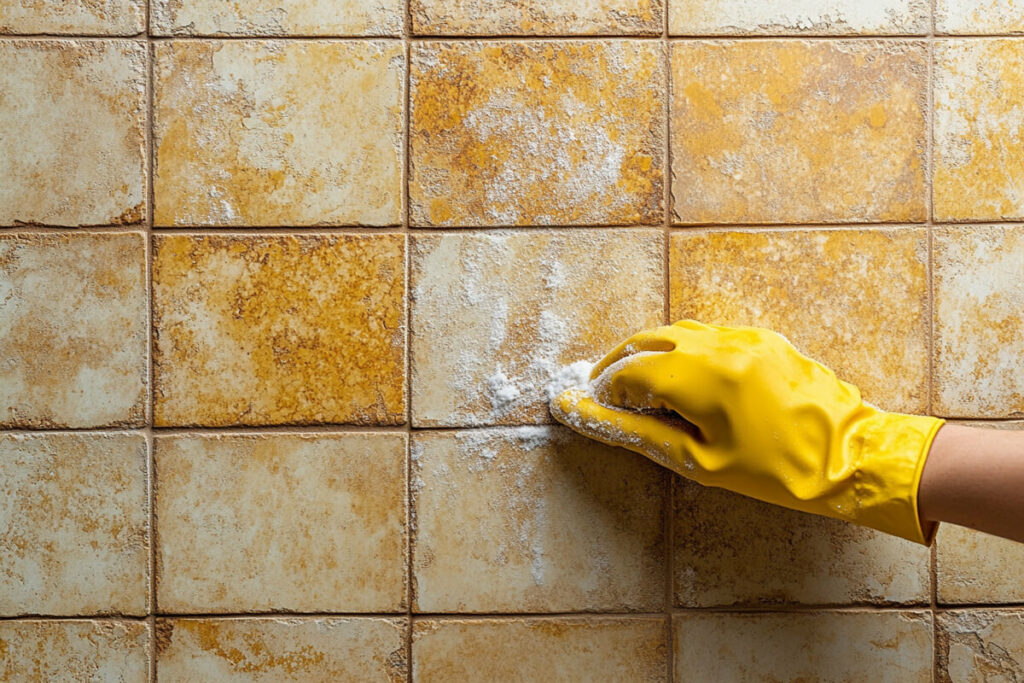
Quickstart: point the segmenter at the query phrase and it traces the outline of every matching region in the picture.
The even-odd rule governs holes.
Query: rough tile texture
[[[401,222],[401,191],[404,52],[400,41],[187,41],[156,44],[155,151],[155,224],[159,226],[215,226],[392,225]]]
[[[843,681],[847,683],[929,683],[932,679],[932,636],[931,615],[926,612],[908,612],[836,613],[780,614],[691,613],[674,617],[675,669],[678,680],[771,682],[778,681]]]
[[[149,665],[149,628],[144,622],[96,621],[31,621],[0,621],[0,681],[122,681],[127,682],[146,681]]]
[[[4,40],[0,47],[0,130],[0,225],[25,224],[72,226],[138,223],[147,211],[144,188],[145,102],[145,43],[128,41],[46,41]]]
[[[332,683],[338,681],[356,681],[398,683],[406,681],[405,627],[402,621],[364,618],[269,619],[172,619],[157,621],[158,652],[157,673],[161,680],[178,681],[291,681],[306,683]]]
[[[661,34],[665,0],[562,0],[553,3],[537,0],[411,0],[410,10],[414,32],[420,34],[445,35],[527,35],[616,34],[620,35],[643,34]]]
[[[672,44],[672,215],[676,223],[758,223],[922,221],[926,215],[924,174],[927,52],[923,41],[686,41]]]
[[[405,420],[404,309],[404,236],[376,235],[212,237],[174,236],[156,237],[153,276],[155,343],[155,420],[157,425],[253,425],[334,423],[395,424]]]
[[[402,434],[295,435],[279,434],[256,436],[200,436],[156,437],[156,489],[158,600],[161,611],[173,613],[265,611],[338,612],[405,610],[406,598],[406,502],[405,470],[406,436]]]
[[[938,616],[936,626],[936,647],[938,658],[937,681],[944,683],[978,683],[1000,681],[1018,681],[1024,679],[1024,613],[1015,610],[980,610],[943,612]]]
[[[941,415],[990,418],[1024,416],[1024,362],[1020,353],[1024,344],[1024,226],[959,226],[936,228],[934,236],[935,352],[934,410]]]
[[[9,234],[0,234],[0,428],[82,428],[106,426],[139,426],[144,422],[147,385],[147,304],[144,236],[138,233],[89,233]]]
[[[0,34],[57,34],[66,33],[84,35],[92,34],[103,35],[132,35],[145,31],[145,0],[6,0],[0,7]]]
[[[927,243],[924,228],[845,230],[791,230],[764,232],[710,231],[675,233],[670,240],[671,319],[692,318],[713,324],[766,326],[785,335],[804,353],[834,369],[841,378],[858,386],[867,400],[886,409],[907,412],[927,411],[928,333],[927,306]]]
[[[412,392],[413,423],[417,426],[454,426],[551,422],[547,400],[561,387],[558,383],[562,366],[585,358],[597,361],[617,343],[637,331],[663,323],[663,263],[661,234],[653,230],[614,230],[502,232],[413,237],[411,246]]]
[[[660,619],[538,619],[442,620],[416,621],[413,631],[413,676],[416,681],[478,681],[483,671],[490,680],[527,680],[561,682],[594,680],[617,681],[655,681],[664,679],[666,666],[665,623]]]
[[[559,425],[474,431],[419,433],[413,443],[415,608],[427,612],[516,612],[659,610],[663,606],[665,553],[663,525],[669,480],[665,471],[644,458],[579,437]]]
[[[1021,134],[1024,123],[1024,41],[1008,39],[938,41],[936,48],[935,65],[934,210],[936,220],[987,220],[1018,219],[1024,217],[1024,139]]]
[[[1018,0],[936,0],[936,33],[960,34],[1003,33],[1024,33],[1024,5]]]
[[[676,0],[670,3],[669,30],[672,35],[803,35],[884,34],[927,34],[929,27],[930,6],[926,0]]]
[[[152,31],[159,35],[245,35],[250,36],[329,35],[401,35],[403,28],[403,0],[152,0]]]
[[[0,434],[0,614],[94,615],[104,613],[147,614],[149,585],[148,498],[147,487],[148,451],[143,434],[46,434],[28,435]]]
[[[411,71],[411,174],[409,191],[413,224],[433,226],[615,224],[661,224],[663,212],[665,67],[663,47],[650,41],[602,40],[598,41],[414,43]]]

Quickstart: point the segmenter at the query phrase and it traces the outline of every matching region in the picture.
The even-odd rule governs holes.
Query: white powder
[[[574,388],[585,388],[589,383],[590,374],[596,363],[584,360],[580,360],[561,368],[552,376],[545,389],[546,396],[549,401],[559,394],[566,390]]]
[[[487,390],[492,404],[492,411],[497,416],[505,415],[512,411],[517,405],[522,393],[518,387],[505,374],[499,365],[498,370],[486,379]]]

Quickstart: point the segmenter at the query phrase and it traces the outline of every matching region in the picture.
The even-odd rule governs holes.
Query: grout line
[[[926,324],[928,357],[927,361],[926,402],[928,414],[932,415],[934,411],[934,341],[935,333],[934,316],[935,312],[933,240],[934,222],[934,193],[933,189],[934,167],[934,75],[936,0],[930,0],[929,33],[927,42],[926,101],[926,110],[925,114],[926,130],[925,186],[926,192],[925,200],[927,212],[926,234],[927,244],[927,261],[926,266],[927,288]],[[939,659],[936,639],[937,605],[937,550],[934,540],[929,549],[929,593],[931,624],[932,680],[936,682],[939,678]]]
[[[663,139],[663,232],[662,236],[663,262],[663,323],[667,325],[672,323],[671,299],[670,247],[672,220],[672,190],[671,122],[672,74],[671,46],[669,42],[669,9],[667,1],[663,6],[662,56],[665,72],[663,114],[664,118]],[[674,582],[674,486],[675,472],[667,471],[665,477],[667,486],[663,524],[664,560],[664,597],[666,652],[666,681],[675,681],[675,651],[673,639],[673,627],[672,610],[674,598],[673,586]]]
[[[155,508],[156,500],[156,468],[153,433],[155,407],[154,328],[153,287],[153,230],[155,210],[154,134],[155,116],[155,49],[150,36],[151,0],[145,1],[146,64],[147,68],[146,91],[146,178],[147,208],[145,222],[147,317],[147,377],[146,426],[144,430],[146,440],[148,476],[147,480],[149,567],[148,599],[149,659],[148,679],[153,683],[157,682],[157,640],[156,615],[159,610],[157,603],[157,537]]]
[[[406,456],[405,460],[406,514],[405,554],[406,566],[406,609],[405,646],[406,682],[413,683],[413,642],[412,638],[414,589],[413,556],[414,548],[412,539],[414,522],[413,497],[412,460],[413,437],[412,432],[412,413],[411,282],[410,195],[410,177],[411,85],[411,39],[412,19],[411,0],[406,0],[404,4],[403,29],[403,43],[405,59],[405,70],[403,84],[403,156],[401,189],[402,195],[402,231],[405,236],[404,273],[405,282],[404,299],[405,333],[404,341],[405,373],[405,410]]]

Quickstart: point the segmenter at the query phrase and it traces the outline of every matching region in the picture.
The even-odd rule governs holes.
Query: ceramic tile
[[[927,53],[924,41],[852,41],[760,40],[752,41],[688,41],[672,43],[672,124],[673,220],[678,223],[734,223],[897,222],[923,221],[926,215],[924,174]]]
[[[936,0],[936,32],[942,34],[1020,33],[1024,32],[1024,6],[1017,0]]]
[[[76,621],[13,620],[0,622],[0,681],[144,681],[147,677],[149,662],[149,635],[147,626],[144,622],[102,621]]]
[[[945,611],[938,615],[936,627],[936,646],[938,663],[936,680],[945,683],[960,683],[998,681],[1017,681],[1024,677],[1024,612],[1017,610],[980,610],[960,611]]]
[[[60,34],[64,33],[84,35],[130,35],[145,32],[145,0],[8,0],[0,6],[0,34]]]
[[[393,225],[401,222],[402,200],[401,193],[404,52],[400,41],[206,41],[162,41],[155,48],[155,225],[160,226],[244,226]]]
[[[82,428],[106,426],[139,426],[144,422],[147,385],[147,299],[145,277],[145,240],[140,233],[84,233],[12,234],[0,234],[0,360],[0,428]]]
[[[156,437],[156,490],[158,603],[162,611],[172,613],[273,611],[328,612],[398,611],[405,608],[406,535],[405,434],[379,434]]]
[[[411,149],[410,206],[412,223],[426,226],[625,224],[659,224],[663,216],[663,149],[665,78],[663,47],[651,41],[595,40],[586,41],[476,41],[415,43],[412,50],[410,143]]]
[[[1024,42],[1015,39],[939,40],[936,45],[934,85],[934,215],[938,221],[1024,219],[1024,188],[1020,181],[1024,174],[1024,139],[1020,134],[1024,121]]]
[[[153,33],[160,35],[326,36],[353,35],[400,35],[403,29],[403,4],[400,0],[151,0]]]
[[[715,0],[676,0],[670,4],[669,29],[672,35],[829,35],[864,34],[928,34],[930,20],[930,4],[925,0],[870,0],[866,2],[851,0]]]
[[[563,366],[584,359],[596,361],[630,334],[663,323],[663,273],[662,234],[649,229],[508,232],[414,236],[411,247],[411,342],[413,422],[417,426],[454,426],[551,422],[547,406],[550,393],[557,391]]]
[[[140,223],[146,213],[144,166],[146,113],[145,108],[145,42],[119,40],[4,40],[0,46],[0,126],[5,131],[0,140],[0,225],[28,224],[79,226]]]
[[[396,424],[405,421],[404,310],[404,236],[388,235],[162,236],[155,238],[154,282],[155,368],[155,424],[204,426],[341,423]]]
[[[799,350],[835,370],[841,378],[858,386],[867,400],[886,409],[905,412],[927,411],[928,334],[927,305],[927,243],[924,228],[900,228],[886,229],[832,230],[790,230],[766,232],[690,231],[672,234],[670,250],[670,301],[673,320],[692,318],[709,324],[750,325],[771,328],[787,336]]]
[[[411,0],[410,11],[414,33],[444,35],[547,35],[602,34],[630,35],[637,34],[661,34],[664,12],[664,0],[564,0],[554,3],[537,0],[500,0],[493,2],[482,0],[462,0],[458,2],[447,0]]]

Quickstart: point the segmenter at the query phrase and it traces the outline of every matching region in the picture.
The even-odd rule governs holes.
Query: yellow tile
[[[925,114],[927,69],[925,43],[916,41],[848,41],[759,40],[755,41],[688,41],[672,43],[672,124],[673,220],[679,223],[917,222],[925,218],[924,158],[926,142]]]
[[[159,226],[217,226],[394,225],[401,221],[401,191],[404,54],[400,41],[209,41],[167,41],[156,45],[155,152],[155,223]]]
[[[319,35],[328,36],[351,35],[400,35],[403,29],[403,2],[397,0],[270,0],[151,0],[152,31],[158,35],[245,35],[258,36]]]
[[[433,681],[479,681],[483,671],[490,680],[546,681],[552,683],[593,680],[610,681],[655,681],[664,679],[666,666],[665,622],[659,618],[621,618],[596,617],[588,619],[553,618],[462,620],[422,620],[415,623],[413,631],[413,680],[425,683]]]
[[[671,310],[673,319],[692,318],[709,324],[752,325],[773,329],[787,336],[799,350],[836,371],[839,377],[860,387],[866,400],[891,411],[924,412],[927,408],[928,336],[927,303],[927,246],[925,230],[918,228],[844,230],[785,230],[764,232],[696,231],[673,234],[670,247]]]
[[[244,619],[162,619],[157,622],[158,655],[157,673],[161,680],[178,681],[300,681],[307,683],[354,681],[397,683],[406,681],[405,625],[399,620],[360,618],[248,618]]]
[[[664,12],[664,0],[564,0],[554,3],[537,0],[471,0],[455,3],[444,0],[413,0],[409,6],[414,33],[439,35],[559,35],[614,34],[618,35],[661,34]]]
[[[926,0],[874,0],[867,2],[852,0],[678,0],[670,3],[669,26],[672,35],[767,35],[928,34],[931,8]]]
[[[1024,188],[1020,185],[1024,172],[1024,138],[1021,134],[1024,121],[1024,43],[1016,39],[943,40],[937,43],[935,59],[934,210],[936,220],[992,220],[1024,218]]]
[[[947,611],[939,614],[937,620],[936,646],[938,663],[937,680],[959,683],[979,683],[991,681],[1017,681],[1024,677],[1024,615],[1019,611],[979,609]]]
[[[67,33],[83,35],[132,35],[145,31],[145,0],[52,0],[6,0],[0,7],[0,34],[56,34]]]
[[[71,621],[20,620],[0,622],[0,681],[145,681],[148,675],[149,643],[148,627],[144,622],[104,621]]]
[[[719,681],[842,681],[846,683],[870,683],[889,681],[928,683],[932,680],[932,617],[926,612],[888,612],[861,613],[840,612],[807,614],[753,613],[691,613],[674,617],[675,667],[678,680]]]
[[[600,40],[596,41],[432,42],[413,44],[411,71],[411,219],[415,225],[450,226],[498,225],[657,224],[663,220],[663,149],[665,78],[663,47],[651,41]]]
[[[163,612],[178,613],[269,611],[330,612],[396,611],[406,609],[406,536],[405,434],[379,434],[156,437],[156,483],[158,603]]]
[[[339,423],[392,424],[404,422],[404,237],[396,234],[379,235],[287,236],[157,236],[153,271],[155,343],[155,424],[200,426]]]
[[[140,426],[145,420],[147,333],[147,299],[145,277],[145,239],[140,233],[91,233],[9,234],[0,235],[0,402],[0,428],[81,428],[105,426]]]
[[[144,173],[146,115],[145,110],[145,43],[137,41],[51,41],[6,40],[0,43],[0,128],[5,132],[0,138],[0,226],[20,223],[68,226],[140,223],[146,212]]]
[[[1024,285],[1024,226],[961,226],[936,228],[934,240],[935,341],[934,409],[938,415],[993,418],[1024,416],[1024,365],[1020,351],[1024,346],[1024,310],[1021,305],[1021,289]]]
[[[664,603],[664,513],[669,482],[666,471],[645,458],[585,439],[560,426],[537,426],[476,431],[418,433],[414,441],[413,487],[416,528],[414,543],[415,609],[426,612],[660,611]]]
[[[596,361],[628,335],[663,323],[663,265],[661,233],[652,230],[622,229],[479,233],[413,237],[411,249],[412,386],[413,420],[417,426],[454,426],[551,422],[547,399],[563,366],[584,359]]]
[[[936,0],[936,33],[955,34],[1012,33],[1024,33],[1024,5],[1017,0]]]

